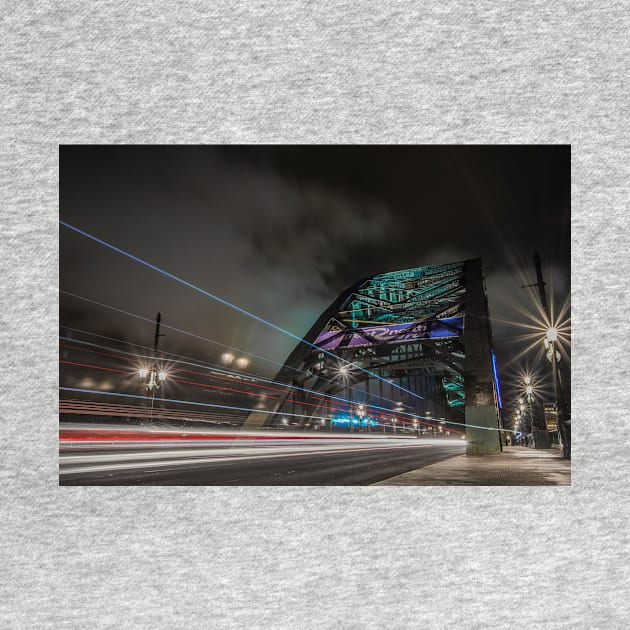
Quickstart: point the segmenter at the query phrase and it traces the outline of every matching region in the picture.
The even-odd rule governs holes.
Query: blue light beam
[[[165,270],[80,229],[60,219],[59,224],[132,260],[194,290],[224,305],[273,329],[313,348],[343,363],[353,367],[366,374],[378,380],[388,383],[397,389],[406,393],[418,399],[423,400],[423,396],[390,382],[378,375],[338,356],[321,347],[309,342],[294,334],[232,303],[197,286]]]

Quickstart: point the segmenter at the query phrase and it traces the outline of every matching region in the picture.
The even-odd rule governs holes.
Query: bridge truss
[[[358,431],[406,432],[452,434],[465,431],[469,453],[482,454],[500,451],[500,395],[491,336],[487,302],[480,258],[457,263],[422,267],[375,275],[359,282],[341,294],[322,315],[290,355],[275,380],[288,384],[287,389],[270,410],[251,414],[246,425],[280,426],[284,424],[298,424],[301,428]]]

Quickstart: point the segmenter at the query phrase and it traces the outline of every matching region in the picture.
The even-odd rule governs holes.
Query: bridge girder
[[[383,395],[384,389],[401,397],[413,414],[422,417],[428,404],[443,413],[445,430],[456,428],[449,421],[461,423],[464,409],[468,454],[496,453],[501,449],[499,398],[487,302],[480,258],[463,262],[418,268],[380,274],[356,283],[341,294],[321,316],[292,352],[275,379],[290,386],[271,408],[250,415],[245,425],[278,425],[281,413],[292,413],[302,417],[301,425],[316,424],[315,419],[327,418],[340,409],[352,415],[355,406],[362,401],[369,408],[386,408],[393,402]],[[355,367],[344,371],[344,361],[350,362]]]

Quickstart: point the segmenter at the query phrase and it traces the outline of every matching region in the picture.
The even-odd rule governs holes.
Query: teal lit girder
[[[337,316],[337,323],[342,326],[356,328],[364,326],[385,323],[402,323],[422,321],[434,318],[444,318],[453,316],[461,311],[461,264],[446,265],[418,268],[376,275],[365,281],[348,295]]]
[[[456,263],[427,266],[379,274],[360,281],[343,292],[318,319],[287,360],[275,379],[289,386],[267,409],[249,415],[247,426],[279,426],[281,422],[307,429],[333,429],[344,423],[334,422],[339,417],[350,418],[342,430],[387,430],[387,426],[411,429],[414,421],[432,431],[461,431],[469,416],[475,416],[476,426],[495,428],[493,437],[473,435],[470,442],[478,445],[471,452],[494,452],[499,418],[497,381],[493,378],[491,336],[480,259]],[[379,421],[377,429],[360,421],[366,412]]]
[[[451,407],[463,407],[465,404],[465,400],[464,379],[462,375],[452,372],[442,378],[442,384],[446,397],[447,404]]]

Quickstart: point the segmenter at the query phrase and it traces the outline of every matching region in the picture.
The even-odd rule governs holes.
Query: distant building
[[[544,403],[543,406],[545,419],[547,427],[547,431],[558,431],[558,412],[556,403]]]

